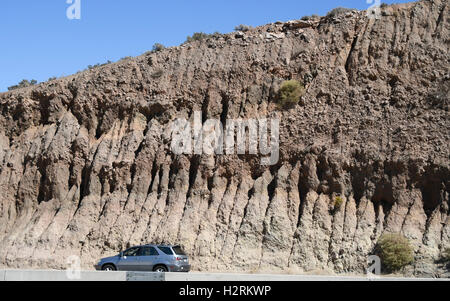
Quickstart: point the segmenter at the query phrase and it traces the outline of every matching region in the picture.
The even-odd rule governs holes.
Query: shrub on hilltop
[[[346,8],[342,7],[338,7],[331,10],[331,11],[327,13],[327,17],[334,17],[345,13],[348,12],[352,11],[353,9]]]
[[[37,84],[37,81],[35,80],[31,80],[31,81],[24,79],[16,85],[15,85],[8,87],[8,91],[9,91],[13,90],[27,87],[32,86]]]

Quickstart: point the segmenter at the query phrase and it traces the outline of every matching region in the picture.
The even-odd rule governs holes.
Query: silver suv
[[[180,246],[162,245],[152,245],[147,245],[132,247],[112,257],[103,258],[94,266],[96,270],[111,271],[141,271],[164,272],[189,272],[191,267],[187,256]]]

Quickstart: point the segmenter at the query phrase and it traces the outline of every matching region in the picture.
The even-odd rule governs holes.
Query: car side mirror
[[[119,257],[123,257],[123,252],[120,252],[119,255]]]

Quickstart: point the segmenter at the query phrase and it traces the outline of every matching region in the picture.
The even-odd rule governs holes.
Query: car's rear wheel
[[[107,264],[103,266],[102,269],[104,271],[116,271],[116,267],[114,265],[110,264]]]
[[[159,272],[161,273],[166,272],[168,271],[167,267],[166,267],[162,265],[158,265],[154,267],[153,271],[155,272]]]

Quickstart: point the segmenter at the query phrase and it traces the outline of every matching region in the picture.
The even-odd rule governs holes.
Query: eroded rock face
[[[364,12],[352,12],[311,22],[276,23],[252,29],[237,37],[233,34],[218,36],[112,64],[54,81],[0,95],[0,266],[11,268],[64,268],[69,255],[80,255],[84,267],[91,268],[98,258],[117,253],[121,248],[142,243],[181,243],[191,257],[195,270],[265,271],[295,271],[325,270],[340,273],[364,273],[367,259],[382,232],[402,232],[414,245],[415,263],[403,271],[407,275],[448,276],[448,271],[435,262],[444,248],[450,246],[449,189],[449,10],[447,2],[435,0],[383,8],[381,20],[368,19]],[[171,121],[178,117],[190,118],[195,111],[202,111],[204,118],[280,118],[280,161],[272,167],[263,167],[257,155],[174,155],[170,149]],[[294,109],[280,111],[275,103],[278,86],[288,78],[304,82],[308,92]],[[342,205],[335,206],[335,196],[342,196]]]

